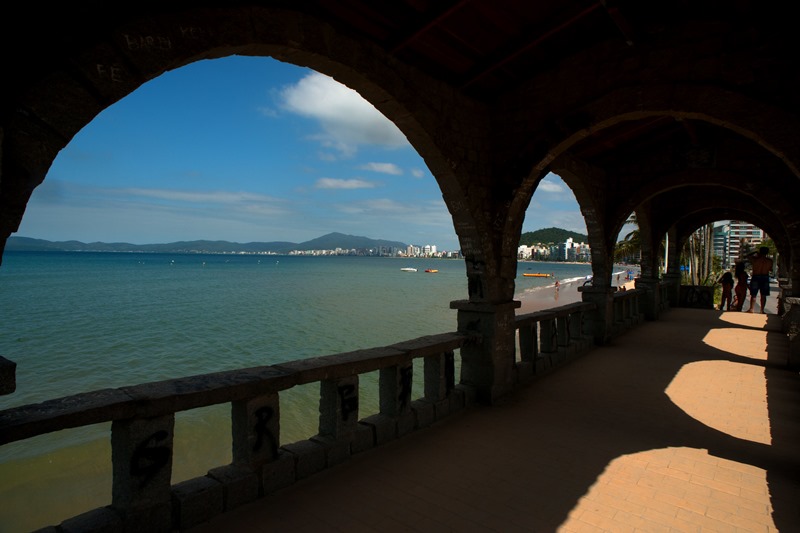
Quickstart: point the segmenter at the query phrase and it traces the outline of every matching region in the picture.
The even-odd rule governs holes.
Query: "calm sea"
[[[0,398],[0,410],[77,393],[224,370],[251,367],[384,345],[456,329],[456,312],[448,308],[451,301],[467,298],[467,282],[463,260],[235,255],[189,255],[114,253],[5,252],[0,272],[0,355],[17,363],[17,392]],[[109,423],[87,428],[67,430],[0,447],[0,533],[27,531],[53,524],[81,512],[111,503]],[[204,474],[208,469],[230,462],[229,405],[177,413],[173,483]],[[318,414],[318,386],[305,386],[281,395],[281,443],[293,442],[315,434]],[[553,279],[522,277],[523,271],[549,272],[561,280],[581,280],[592,272],[589,264],[519,263],[517,283],[519,296],[548,288]],[[363,377],[360,417],[377,411],[376,376]],[[414,273],[400,270],[405,266],[419,269]],[[425,268],[438,269],[438,273],[424,273]]]

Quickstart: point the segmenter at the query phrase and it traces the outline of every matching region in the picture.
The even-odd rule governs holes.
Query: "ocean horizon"
[[[78,393],[227,370],[233,370],[381,346],[457,329],[457,311],[450,309],[450,301],[468,299],[466,271],[463,259],[233,254],[186,254],[107,252],[5,252],[0,270],[0,308],[6,310],[0,326],[0,354],[17,363],[17,392],[0,398],[0,410]],[[0,448],[0,533],[31,531],[111,502],[110,423],[47,434]],[[230,406],[221,405],[176,414],[173,483],[205,474],[208,469],[230,463]],[[580,300],[577,289],[591,273],[591,264],[523,261],[518,263],[517,294],[526,312]],[[281,445],[308,438],[318,431],[318,385],[313,384],[281,393]],[[364,375],[361,381],[359,416],[363,417],[378,411],[377,375]],[[527,270],[553,274],[548,278],[522,277]],[[30,495],[36,494],[36,513],[29,504]]]

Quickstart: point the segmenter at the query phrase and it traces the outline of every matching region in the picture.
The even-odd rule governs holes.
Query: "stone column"
[[[596,304],[596,309],[588,312],[587,317],[590,324],[590,331],[597,345],[602,345],[607,343],[611,338],[613,334],[614,313],[613,296],[616,290],[610,287],[599,287],[585,286],[578,289],[582,292],[582,298],[584,302],[590,302]]]
[[[119,420],[112,422],[111,437],[113,472],[112,495],[112,507],[122,516],[126,531],[140,531],[167,532],[172,530],[171,491],[171,475],[173,454],[174,414],[147,419]]]
[[[461,371],[461,383],[474,387],[477,394],[477,400],[486,404],[494,404],[503,400],[512,391],[515,380],[516,333],[515,324],[515,310],[522,304],[518,301],[511,301],[499,304],[472,302],[462,300],[451,302],[451,308],[458,310],[458,332],[470,334],[481,334],[482,342],[461,347],[462,366]]]

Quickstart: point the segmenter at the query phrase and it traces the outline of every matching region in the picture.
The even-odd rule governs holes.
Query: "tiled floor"
[[[778,330],[778,316],[676,309],[666,312],[659,321],[650,322],[522,390],[505,405],[472,409],[433,427],[356,456],[345,463],[300,482],[286,490],[226,514],[194,530],[198,533],[226,531],[327,532],[444,532],[776,532],[800,532],[800,376],[786,369],[787,339]]]

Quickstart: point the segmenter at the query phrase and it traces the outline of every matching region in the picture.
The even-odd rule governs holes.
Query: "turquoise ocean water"
[[[107,253],[5,252],[0,272],[0,355],[17,363],[17,392],[0,398],[0,410],[87,391],[233,369],[251,367],[384,345],[456,329],[456,312],[449,308],[450,301],[468,298],[465,266],[463,260],[293,256]],[[0,447],[0,533],[27,531],[60,522],[67,517],[111,503],[109,423],[87,428],[67,430]],[[230,461],[229,405],[177,413],[173,483],[194,477]],[[281,395],[281,443],[293,442],[315,434],[318,414],[318,386],[305,386]],[[544,271],[563,281],[581,280],[592,271],[589,265],[520,262],[516,289],[521,298],[552,289],[552,278],[523,278],[523,271]],[[377,392],[366,375],[363,380],[360,417],[377,411]],[[402,266],[418,268],[415,273],[401,271]],[[439,269],[437,274],[425,273],[425,268]]]

